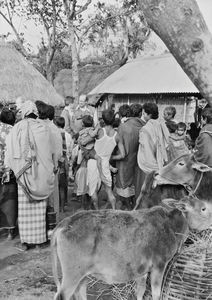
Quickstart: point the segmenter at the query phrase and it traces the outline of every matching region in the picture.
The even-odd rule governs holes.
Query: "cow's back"
[[[155,258],[167,261],[172,257],[178,247],[175,233],[166,210],[161,207],[153,207],[155,208],[133,211],[118,211],[110,210],[90,211],[80,212],[63,220],[55,229],[54,235],[58,230],[61,253],[65,250],[61,248],[69,247],[70,255],[76,252],[81,256],[77,259],[83,259],[83,257],[88,257],[91,264],[99,264],[99,268],[103,267],[104,263],[110,262],[110,264],[117,265],[117,268],[123,265],[128,265],[129,274],[125,274],[127,269],[123,268],[123,275],[129,279],[134,278],[138,266],[142,265],[146,262],[152,263]]]

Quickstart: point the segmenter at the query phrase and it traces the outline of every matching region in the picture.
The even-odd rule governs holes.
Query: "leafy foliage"
[[[120,62],[124,63],[129,56],[136,57],[143,47],[143,44],[148,37],[150,30],[146,23],[143,14],[137,11],[136,0],[119,0],[113,1],[113,4],[106,4],[103,0],[97,2],[92,13],[88,14],[88,7],[92,4],[92,0],[0,0],[0,14],[11,27],[14,32],[16,37],[16,41],[12,41],[16,48],[29,58],[29,46],[25,40],[24,34],[17,29],[14,24],[14,18],[21,18],[28,20],[33,20],[38,27],[42,26],[44,28],[45,36],[41,35],[41,42],[37,56],[33,56],[33,62],[40,71],[52,82],[56,72],[63,68],[73,68],[72,62],[76,70],[81,58],[83,65],[86,61],[104,64],[116,64]],[[64,49],[70,49],[65,52]]]
[[[0,16],[2,16],[5,21],[9,24],[13,31],[16,37],[17,42],[19,45],[19,47],[20,53],[21,51],[24,56],[28,56],[28,54],[24,46],[24,38],[23,33],[19,33],[14,24],[14,18],[15,16],[22,17],[25,11],[25,7],[22,4],[21,0],[0,0]]]
[[[72,65],[72,59],[71,54],[68,47],[64,46],[56,50],[52,61],[51,68],[53,79],[54,79],[56,75],[60,70],[65,69],[71,69]],[[39,48],[39,52],[38,53],[33,59],[33,63],[36,68],[46,77],[47,76],[46,71],[46,57],[47,49],[45,45],[46,44],[41,44]]]
[[[148,38],[151,29],[148,26],[142,13],[137,11],[136,1],[124,1],[122,6],[112,4],[107,5],[103,2],[98,2],[96,6],[96,14],[90,17],[89,23],[84,25],[84,33],[80,36],[83,37],[83,46],[86,46],[86,37],[88,45],[91,45],[95,48],[101,49],[106,61],[117,60],[130,55],[134,58],[138,55],[139,51],[143,50],[143,44]],[[83,32],[83,26],[80,31]],[[113,58],[113,53],[115,53],[115,57]]]

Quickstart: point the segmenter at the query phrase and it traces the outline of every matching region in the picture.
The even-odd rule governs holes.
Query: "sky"
[[[36,27],[32,21],[27,21],[22,18],[23,19],[17,19],[16,22],[16,28],[17,26],[19,32],[24,32],[25,36],[25,39],[32,45],[32,49],[35,53],[37,50],[37,48],[40,43],[41,39],[42,28],[40,27]],[[204,17],[207,24],[211,32],[212,32],[212,0],[196,0]],[[12,32],[9,25],[5,22],[3,18],[0,15],[0,35],[5,34],[7,34],[7,32]],[[158,49],[162,51],[166,48],[162,41],[154,34],[153,33],[149,41],[154,41],[152,42],[156,43]],[[114,0],[105,0],[105,2],[110,3],[114,2]],[[11,37],[13,36],[12,34]]]

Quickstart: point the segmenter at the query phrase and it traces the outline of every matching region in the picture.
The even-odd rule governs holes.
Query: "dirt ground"
[[[19,237],[17,236],[13,241],[6,241],[6,233],[0,231],[0,300],[6,299],[11,300],[45,300],[53,299],[56,289],[52,275],[51,266],[51,256],[50,245],[43,249],[34,249],[27,251],[21,251]],[[60,219],[72,214],[79,209],[80,209],[81,205],[72,194],[72,188],[69,188],[69,201],[67,211],[60,215]]]
[[[14,254],[8,256],[0,260],[0,299],[16,300],[32,300],[36,299],[42,300],[47,299],[45,300],[53,299],[54,293],[56,289],[54,283],[51,270],[51,264],[50,251],[49,246],[47,249],[37,250],[31,250],[28,252],[21,252]],[[2,241],[0,247],[2,252],[2,248],[1,246],[3,242]]]
[[[3,232],[0,232],[0,300],[42,300],[48,300],[53,299],[56,289],[52,275],[51,264],[51,255],[50,246],[43,249],[32,249],[28,251],[21,251],[19,237],[17,236],[13,241],[6,241],[7,234]],[[60,215],[60,219],[72,214],[81,208],[81,204],[72,193],[72,188],[69,188],[69,202],[66,212]],[[112,297],[107,295],[109,291],[104,287],[98,287],[98,293],[96,288],[91,289],[90,294],[93,295],[87,298],[92,299],[97,299],[102,290],[107,291],[98,299],[111,299]],[[101,205],[105,205],[105,195],[103,190],[100,195],[101,201]]]

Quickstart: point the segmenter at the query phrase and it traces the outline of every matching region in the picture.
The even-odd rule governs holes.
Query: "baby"
[[[98,124],[94,129],[93,124],[93,117],[89,115],[85,115],[82,119],[83,129],[79,131],[78,144],[80,149],[78,155],[78,159],[77,164],[79,165],[82,161],[84,157],[88,156],[91,151],[93,150],[95,142],[95,139],[97,135],[100,128],[100,127]]]
[[[176,126],[176,128],[175,132],[171,132],[170,130],[169,155],[169,159],[170,161],[185,154],[189,153],[189,140],[187,135],[186,134],[186,124],[182,122],[180,122],[174,126]]]

